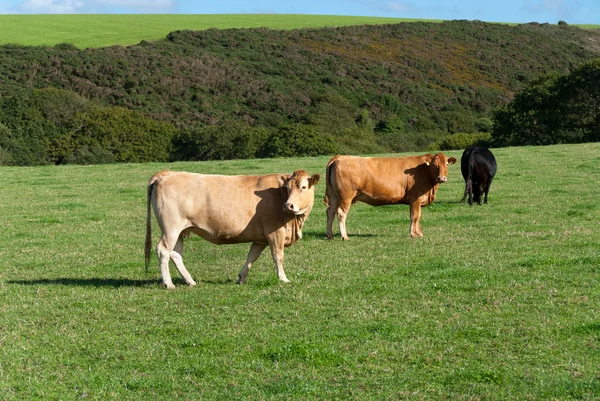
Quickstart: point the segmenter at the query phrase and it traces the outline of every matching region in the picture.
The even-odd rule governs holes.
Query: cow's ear
[[[448,159],[448,163],[451,164],[455,164],[457,161],[457,159],[453,157],[451,157]]]
[[[312,186],[318,184],[318,183],[320,179],[320,174],[314,174],[309,180],[309,184]]]
[[[290,176],[285,175],[281,175],[277,177],[277,180],[280,187],[282,187],[286,185],[288,181]]]
[[[434,156],[430,154],[429,154],[421,157],[421,163],[429,166],[434,160]]]

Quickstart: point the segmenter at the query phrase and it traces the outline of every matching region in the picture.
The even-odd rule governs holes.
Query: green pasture
[[[335,27],[366,24],[385,24],[405,22],[441,22],[441,20],[355,16],[314,15],[302,14],[144,14],[46,14],[42,15],[22,14],[0,14],[0,44],[18,44],[30,46],[51,46],[62,43],[70,43],[79,48],[100,47],[115,45],[134,45],[143,40],[150,41],[162,39],[170,32],[178,30],[203,30],[213,28],[221,29],[238,28],[252,28],[289,29]],[[600,25],[577,25],[587,29],[599,29]]]
[[[317,187],[315,206],[305,226],[303,240],[286,250],[285,269],[291,284],[279,284],[267,250],[253,267],[244,286],[234,284],[250,245],[215,246],[196,237],[187,240],[183,259],[198,285],[189,289],[180,278],[171,292],[161,286],[156,256],[147,275],[144,271],[143,252],[147,179],[159,169],[228,174],[290,173],[299,168],[323,174],[328,157],[162,164],[131,164],[92,166],[1,167],[0,205],[0,393],[3,400],[52,399],[183,399],[474,400],[590,400],[600,398],[600,189],[600,143],[578,145],[495,149],[499,171],[490,191],[490,204],[472,207],[459,202],[464,188],[459,165],[450,166],[449,182],[441,186],[435,203],[423,209],[423,239],[409,239],[409,210],[403,205],[375,208],[356,203],[348,217],[349,242],[325,240],[324,180]],[[154,223],[153,242],[159,239]],[[447,153],[460,158],[459,150]]]
[[[225,14],[206,15],[173,14],[167,15],[145,14],[126,15],[122,14],[89,15],[84,14],[66,15],[0,15],[0,44],[14,43],[25,45],[44,45],[51,46],[61,43],[70,43],[80,48],[99,47],[114,45],[133,45],[143,40],[150,41],[162,39],[170,32],[178,30],[203,30],[213,28],[223,29],[234,28],[254,28],[267,27],[273,29],[290,29],[332,27],[366,24],[383,24],[416,21],[412,19],[369,17],[283,14]]]

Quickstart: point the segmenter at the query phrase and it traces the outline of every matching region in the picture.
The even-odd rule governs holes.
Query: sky
[[[480,20],[488,22],[541,22],[556,23],[561,20],[573,24],[600,24],[600,0],[399,0],[21,0],[20,0],[0,0],[0,14],[78,14],[82,13],[125,14],[151,13],[172,14],[309,14],[367,16],[450,20],[455,19]]]

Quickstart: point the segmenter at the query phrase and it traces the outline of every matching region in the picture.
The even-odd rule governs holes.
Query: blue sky
[[[320,14],[395,17],[406,18],[455,19],[481,20],[491,22],[544,22],[555,23],[561,20],[571,23],[600,24],[600,0],[462,0],[322,0],[212,0],[208,1],[198,0],[0,0],[0,13],[18,14],[25,13],[43,14],[48,13],[133,13],[206,14],[256,13],[281,14]]]

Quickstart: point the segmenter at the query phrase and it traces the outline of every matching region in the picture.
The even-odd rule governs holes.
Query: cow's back
[[[158,223],[164,226],[185,226],[190,231],[214,243],[231,243],[257,241],[265,235],[265,225],[283,222],[283,198],[279,180],[280,175],[276,174],[261,176],[241,176],[209,175],[181,172],[173,172],[157,179],[152,200]]]
[[[493,178],[496,174],[497,166],[496,160],[494,156],[490,150],[484,147],[477,147],[473,152],[473,157],[475,164],[484,165],[488,168],[489,176]]]
[[[415,184],[415,177],[420,174],[419,167],[422,163],[420,157],[391,158],[369,157],[340,156],[332,164],[332,175],[336,174],[334,179],[338,190],[342,195],[353,193],[353,201],[360,201],[372,205],[382,205],[408,202],[407,193]]]
[[[481,171],[485,172],[486,177],[494,177],[496,173],[497,167],[496,159],[490,150],[482,146],[475,146],[465,150],[461,158],[461,173],[466,181],[470,175],[474,179],[480,178],[477,173]]]

